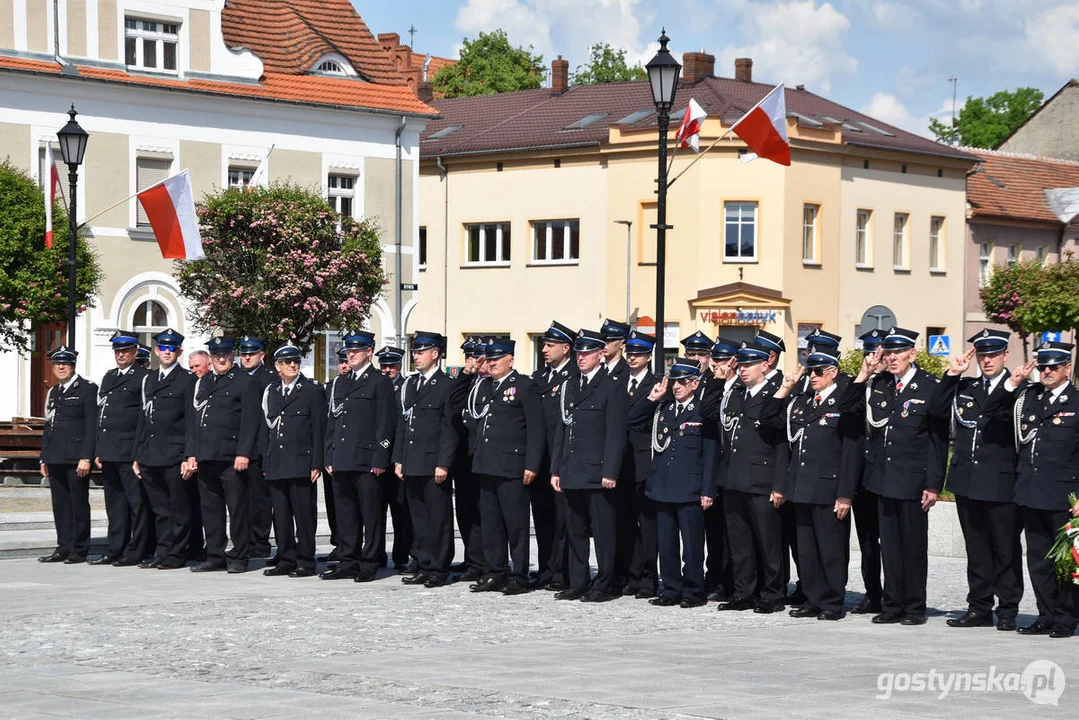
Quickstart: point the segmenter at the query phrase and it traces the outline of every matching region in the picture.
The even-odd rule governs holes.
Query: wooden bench
[[[30,418],[16,417],[9,421],[0,421],[0,478],[16,478],[30,484],[40,483],[40,474],[39,459],[45,420],[41,418]],[[97,468],[92,468],[92,473],[98,473]],[[96,481],[100,483],[100,476]]]

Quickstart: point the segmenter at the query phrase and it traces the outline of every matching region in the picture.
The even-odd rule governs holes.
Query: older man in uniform
[[[322,475],[323,493],[330,534],[331,552],[324,556],[318,557],[319,561],[335,562],[339,560],[337,548],[338,540],[336,510],[334,502],[333,478],[330,472],[324,468]],[[337,376],[346,375],[351,371],[348,361],[346,348],[342,347],[337,350]],[[328,408],[329,404],[332,382],[327,382],[323,387],[324,399]],[[326,457],[324,452],[324,462]]]
[[[267,433],[264,425],[259,423],[259,439],[255,456],[251,458],[247,474],[249,482],[248,493],[251,535],[250,544],[250,557],[269,557],[271,553],[269,538],[273,523],[271,494],[262,463],[262,454],[267,442]],[[265,342],[260,338],[244,334],[237,343],[240,363],[244,371],[255,380],[260,397],[264,389],[277,379],[277,374],[265,365]],[[275,564],[277,559],[271,559],[269,564]]]
[[[606,344],[603,352],[602,365],[609,375],[617,379],[623,379],[628,369],[623,354],[627,340],[631,330],[630,325],[607,318],[599,330]]]
[[[867,470],[864,453],[866,440],[864,431],[859,440],[862,450],[860,457],[858,486],[852,499],[852,513],[860,554],[860,566],[865,592],[860,603],[849,611],[853,614],[868,614],[875,615],[881,611],[881,600],[883,592],[879,526],[879,507],[878,496],[866,488]],[[873,329],[859,336],[862,346],[863,356],[872,354],[879,348],[884,336],[883,330]]]
[[[193,475],[185,481],[184,486],[188,494],[188,506],[190,514],[190,531],[187,554],[187,560],[201,561],[205,559],[205,545],[204,530],[201,513],[201,500],[199,495],[197,475]],[[192,352],[188,355],[188,368],[196,379],[204,377],[212,372],[212,366],[209,353],[205,350],[200,349]]]
[[[558,429],[552,457],[551,482],[555,492],[565,492],[569,510],[568,526],[570,561],[569,572],[570,588],[555,594],[556,599],[604,602],[620,597],[621,589],[615,585],[616,526],[615,521],[615,492],[627,437],[628,395],[621,382],[626,376],[609,374],[601,365],[601,355],[609,341],[602,333],[583,329],[578,332],[574,345],[580,377],[564,381],[560,390],[560,411],[562,424]],[[590,590],[589,527],[595,544],[598,570]]]
[[[49,391],[46,401],[46,418],[40,454],[40,473],[49,483],[54,521],[58,541],[56,549],[50,555],[38,558],[39,562],[75,564],[86,562],[90,539],[90,512],[88,486],[94,452],[97,416],[97,386],[75,373],[78,352],[61,345],[49,355],[57,383]]]
[[[383,516],[389,509],[393,530],[393,543],[390,558],[387,558],[385,544],[380,549],[380,556],[383,565],[391,558],[396,570],[414,575],[419,569],[418,555],[414,551],[414,532],[405,484],[393,472],[387,472],[382,477],[382,510]],[[405,350],[394,346],[384,346],[375,353],[380,371],[390,379],[397,404],[397,411],[402,412],[402,389],[406,381],[402,371]]]
[[[142,484],[134,473],[133,467],[135,442],[141,405],[142,378],[147,374],[147,370],[134,366],[138,345],[133,333],[117,331],[111,338],[116,366],[105,373],[98,391],[98,414],[95,463],[102,470],[103,484],[108,522],[108,546],[105,554],[89,563],[95,565],[115,564],[126,557],[128,565],[134,565],[150,553],[151,514]]]

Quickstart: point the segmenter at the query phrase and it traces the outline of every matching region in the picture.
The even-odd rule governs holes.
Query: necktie
[[[552,382],[554,377],[554,372],[555,372],[553,367],[549,367],[546,377],[546,382],[549,386]]]
[[[582,375],[580,379],[580,389],[583,391],[587,383],[587,376],[583,375]]]
[[[416,390],[417,388],[417,393],[424,386],[425,382],[425,378],[422,374],[418,376]]]
[[[159,382],[163,382],[166,376],[167,375],[163,372],[159,372]]]
[[[283,397],[287,398],[291,390],[291,386],[285,386],[283,389]]]
[[[904,386],[903,382],[901,380],[896,382],[896,392],[897,394],[901,392]]]
[[[638,379],[634,378],[630,380],[629,393],[630,397],[634,397],[638,384]]]
[[[813,405],[814,409],[815,408],[819,407],[820,404],[822,399],[820,394],[816,394],[814,398]]]
[[[990,391],[990,380],[987,378],[983,378],[983,390],[988,394]]]
[[[676,408],[676,415],[681,415],[684,411],[685,406],[681,403],[677,403]]]

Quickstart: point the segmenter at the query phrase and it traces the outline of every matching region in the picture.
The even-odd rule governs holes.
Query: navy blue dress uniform
[[[418,558],[413,547],[415,542],[412,519],[408,503],[406,484],[401,482],[392,471],[381,475],[382,493],[382,513],[389,511],[393,528],[393,541],[390,557],[398,570],[405,570],[409,565],[412,557],[411,570],[415,571],[418,565]],[[387,368],[396,368],[397,374],[391,380],[392,389],[397,400],[397,411],[402,412],[402,394],[405,378],[401,372],[405,351],[401,348],[393,346],[384,346],[374,354],[381,371],[386,372]],[[380,552],[381,564],[385,566],[387,559],[384,537]]]
[[[270,530],[273,524],[271,494],[263,466],[262,455],[268,441],[265,425],[260,423],[258,447],[257,455],[251,458],[248,471],[249,486],[248,491],[250,527],[251,528],[250,557],[267,557],[271,554],[269,539]],[[264,363],[259,363],[255,368],[243,370],[256,381],[260,395],[265,388],[278,379],[276,372]],[[264,353],[265,344],[261,338],[245,335],[237,341],[238,355]]]
[[[267,575],[311,576],[315,574],[315,560],[317,516],[317,482],[312,482],[312,471],[322,471],[326,418],[326,403],[323,391],[316,382],[298,374],[289,385],[280,376],[263,390],[261,400],[263,426],[267,428],[267,441],[263,456],[263,469],[268,482],[273,506],[274,533],[277,546],[277,564],[263,572]],[[298,347],[288,344],[274,351],[274,361],[300,362],[301,352]]]
[[[1051,390],[1043,383],[1026,383],[1012,392],[1010,379],[1005,386],[1010,392],[1014,437],[1019,450],[1014,501],[1020,506],[1026,540],[1028,573],[1037,604],[1038,617],[1031,625],[1019,628],[1019,633],[1031,635],[1049,634],[1053,637],[1071,637],[1079,620],[1077,589],[1070,578],[1058,579],[1053,561],[1046,558],[1060,528],[1072,519],[1068,499],[1070,493],[1079,492],[1079,390],[1066,378],[1063,383]],[[1049,367],[1070,376],[1073,343],[1043,342],[1036,348],[1035,355],[1039,370],[1044,374]]]
[[[646,493],[646,481],[652,461],[652,444],[651,427],[635,427],[631,422],[628,432],[624,458],[616,487],[617,497],[626,499],[627,509],[618,516],[617,554],[619,568],[626,568],[624,595],[633,595],[639,599],[653,598],[658,586],[657,562],[658,558],[656,504]],[[637,405],[648,405],[648,395],[659,380],[648,366],[636,376],[631,368],[626,376],[618,381],[627,392],[630,411]],[[627,355],[652,356],[656,340],[655,336],[635,331],[630,334],[625,351]]]
[[[542,401],[530,378],[511,370],[501,378],[488,377],[481,380],[466,420],[476,426],[475,445],[472,461],[473,475],[479,479],[481,492],[482,536],[488,575],[471,587],[475,591],[502,591],[512,595],[529,589],[529,500],[523,474],[528,470],[538,475],[543,459],[545,436]],[[490,361],[514,354],[515,342],[508,338],[492,338],[486,342],[486,357]]]
[[[192,571],[199,572],[227,569],[231,573],[245,572],[248,566],[251,536],[249,491],[250,471],[235,469],[236,459],[257,457],[262,418],[260,406],[261,391],[258,382],[234,363],[229,370],[220,374],[215,370],[196,381],[193,406],[195,414],[193,450],[197,464],[200,501],[206,539],[206,561],[192,567]],[[233,339],[218,336],[206,345],[211,356],[232,355],[235,345]],[[225,551],[230,536],[233,548]],[[226,510],[228,517],[228,532],[226,532]]]
[[[337,561],[337,547],[338,543],[336,509],[334,504],[333,475],[324,467],[322,477],[323,493],[328,525],[330,530],[330,542],[333,548],[324,559]],[[332,384],[328,382],[322,388],[326,405],[329,407]],[[339,365],[343,362],[347,363],[347,350],[342,346],[337,352],[337,358]]]
[[[454,548],[452,483],[448,474],[453,465],[457,447],[457,436],[452,424],[455,407],[451,401],[452,383],[437,364],[425,375],[416,373],[405,380],[400,394],[401,406],[393,449],[393,464],[401,466],[402,478],[392,477],[405,488],[413,533],[412,550],[418,560],[418,572],[410,577],[413,584],[423,583],[429,587],[445,585],[448,581]],[[414,336],[411,347],[414,352],[438,348],[441,355],[442,337],[439,333],[419,331]],[[447,476],[440,481],[436,480],[436,468],[446,469]]]
[[[194,394],[195,376],[180,366],[178,361],[150,372],[143,377],[140,399],[141,404],[134,455],[154,520],[156,545],[150,557],[139,565],[144,568],[178,569],[185,565],[192,532],[192,518],[187,483],[196,481],[183,479],[180,465],[193,455],[194,425]],[[170,328],[154,336],[157,348],[180,354],[184,337]]]
[[[49,556],[38,559],[44,562],[80,563],[86,560],[90,540],[89,465],[93,462],[97,417],[97,386],[74,373],[78,352],[61,346],[49,354],[52,364],[73,366],[71,378],[65,383],[51,386],[46,401],[46,417],[39,461],[46,466],[57,538],[57,549]],[[78,475],[78,464],[85,460],[87,471],[83,478]]]
[[[476,374],[460,372],[453,382],[451,397],[454,412],[453,426],[457,439],[457,449],[452,470],[453,479],[455,514],[464,552],[463,561],[451,569],[462,571],[462,580],[478,580],[486,575],[486,561],[484,557],[481,524],[479,479],[472,475],[472,457],[475,446],[475,423],[466,423],[470,402],[482,377]],[[466,357],[477,359],[485,356],[486,345],[477,338],[470,335],[460,347]]]
[[[631,333],[631,326],[625,323],[607,318],[602,325],[599,331],[605,342],[626,341]],[[627,363],[621,355],[613,363],[604,359],[603,366],[607,373],[616,379],[622,379],[628,374],[629,370]]]
[[[578,371],[570,351],[559,367],[545,366],[534,371],[531,378],[542,398],[545,424],[545,450],[541,470],[534,482],[528,486],[537,546],[538,560],[536,583],[538,587],[558,591],[568,588],[568,549],[567,528],[568,506],[563,494],[554,492],[550,482],[550,464],[552,448],[560,421],[558,391],[564,381],[576,375]],[[576,333],[567,326],[557,321],[553,321],[541,339],[545,343],[564,344],[571,349]]]
[[[858,442],[864,422],[859,413],[839,411],[838,398],[844,387],[834,382],[820,392],[793,393],[783,398],[770,397],[766,399],[762,420],[783,429],[790,448],[790,456],[785,483],[781,490],[794,509],[801,586],[806,598],[805,605],[790,612],[795,617],[821,617],[828,620],[838,620],[843,616],[849,554],[850,514],[838,519],[835,506],[839,498],[852,499],[859,479],[861,446]],[[839,348],[814,347],[807,357],[806,367],[809,372],[826,372],[830,368],[839,368]]]
[[[124,560],[123,565],[134,565],[151,553],[152,519],[148,501],[141,482],[134,472],[133,466],[136,435],[141,407],[142,380],[148,371],[132,362],[127,368],[112,368],[103,376],[98,393],[98,417],[95,456],[101,467],[108,525],[108,546],[105,554],[90,564],[108,564]],[[129,351],[138,349],[137,340],[132,333],[117,331],[110,340],[114,351]]]
[[[783,546],[781,518],[770,499],[772,491],[784,487],[788,453],[786,439],[781,431],[761,421],[766,398],[774,393],[779,385],[765,378],[758,388],[747,388],[739,382],[729,394],[725,393],[726,382],[717,379],[709,384],[702,399],[703,413],[719,422],[723,453],[720,460],[719,483],[723,492],[725,519],[734,575],[733,599],[719,608],[725,610],[746,610],[752,608],[757,612],[770,613],[780,609],[786,590],[783,576]],[[770,350],[765,344],[742,342],[736,357],[741,366],[768,361]]]
[[[582,373],[577,380],[563,382],[559,392],[561,425],[558,429],[552,455],[552,475],[560,477],[560,486],[568,503],[569,572],[570,588],[556,595],[560,599],[579,599],[590,601],[607,601],[621,594],[615,575],[616,529],[614,489],[602,488],[602,478],[617,479],[624,456],[627,434],[628,395],[621,381],[597,367],[590,378]],[[574,344],[575,352],[592,352],[604,348],[606,340],[599,332],[580,329]],[[587,594],[590,576],[589,527],[596,547],[597,573]]]
[[[925,623],[928,540],[928,514],[922,507],[922,495],[925,490],[939,491],[944,485],[948,440],[948,417],[939,410],[941,391],[938,378],[912,364],[905,378],[898,378],[887,372],[881,372],[862,383],[852,382],[841,401],[844,410],[860,411],[868,425],[865,455],[865,485],[879,497],[879,518],[884,580],[882,612],[874,617],[873,622],[916,625]],[[882,344],[885,350],[913,349],[918,332],[893,327],[886,333]]]
[[[135,362],[136,366],[149,370],[151,366],[151,354],[149,348],[139,345],[137,348]]]
[[[733,597],[734,587],[734,575],[729,542],[727,537],[723,496],[719,482],[717,459],[717,487],[720,489],[711,507],[704,511],[706,546],[706,584],[709,590],[709,599],[722,602],[728,601]],[[710,352],[710,359],[718,363],[725,362],[735,357],[740,343],[720,337],[715,342]],[[705,391],[716,378],[713,372],[704,370],[701,376],[701,385],[699,391],[703,401]],[[719,440],[719,425],[714,419],[706,418],[705,432]],[[727,381],[725,392],[729,392],[738,385],[737,381]],[[722,448],[720,444],[717,457],[722,458]]]
[[[353,579],[360,582],[372,581],[381,563],[380,553],[385,541],[385,512],[382,508],[382,481],[372,470],[387,470],[390,465],[397,404],[390,379],[368,363],[346,375],[338,376],[332,383],[326,437],[325,464],[333,471],[339,542],[338,549],[339,565],[321,574],[322,579]],[[373,348],[373,333],[356,329],[344,337],[345,348]]]
[[[718,452],[718,439],[703,432],[708,421],[702,416],[699,396],[695,393],[680,403],[670,393],[656,402],[646,396],[629,409],[628,423],[634,430],[647,433],[654,456],[647,472],[646,494],[656,505],[658,541],[662,591],[650,603],[662,606],[679,603],[686,608],[704,605],[707,601],[704,567],[705,534],[702,498],[715,498],[718,488],[715,481]],[[697,360],[678,358],[672,366],[669,375],[671,382],[697,380],[702,372]]]
[[[883,592],[881,555],[879,529],[879,504],[877,495],[865,487],[866,467],[864,460],[865,431],[858,440],[862,448],[858,486],[852,499],[852,515],[860,553],[860,570],[865,592],[862,600],[850,612],[856,614],[874,614],[880,612]],[[859,336],[864,354],[871,354],[880,346],[885,333],[878,329],[873,329]]]
[[[947,621],[951,627],[993,626],[994,595],[998,599],[997,614],[1002,629],[1014,629],[1018,606],[1023,594],[1022,564],[1020,535],[1022,528],[1019,506],[1015,504],[1016,452],[1011,417],[985,411],[990,405],[1008,394],[1004,385],[1010,374],[1005,369],[994,378],[945,375],[941,383],[941,392],[951,413],[954,443],[946,487],[955,495],[958,515],[964,537],[967,557],[968,609],[963,616]],[[1008,349],[1010,332],[986,329],[969,339],[979,355],[1003,353]]]

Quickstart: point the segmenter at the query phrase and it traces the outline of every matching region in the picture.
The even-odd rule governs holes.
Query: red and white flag
[[[53,205],[60,180],[50,144],[45,145],[45,161],[43,171],[49,176],[43,181],[45,212],[45,245],[48,249],[53,247],[53,228],[52,217]]]
[[[272,144],[263,157],[256,168],[247,186],[248,188],[261,187],[265,188],[269,186],[268,171],[268,160],[270,155],[274,149],[276,143]]]
[[[699,135],[702,123],[708,115],[695,100],[691,98],[687,106],[684,118],[677,132],[676,137],[682,149],[691,148],[695,152],[699,152]]]
[[[731,129],[746,143],[755,155],[786,166],[791,165],[790,148],[786,125],[785,86],[780,84],[766,95],[763,99],[733,125]]]
[[[189,174],[187,169],[141,192],[137,196],[145,211],[159,245],[163,258],[169,259],[196,260],[205,258],[202,245]]]

